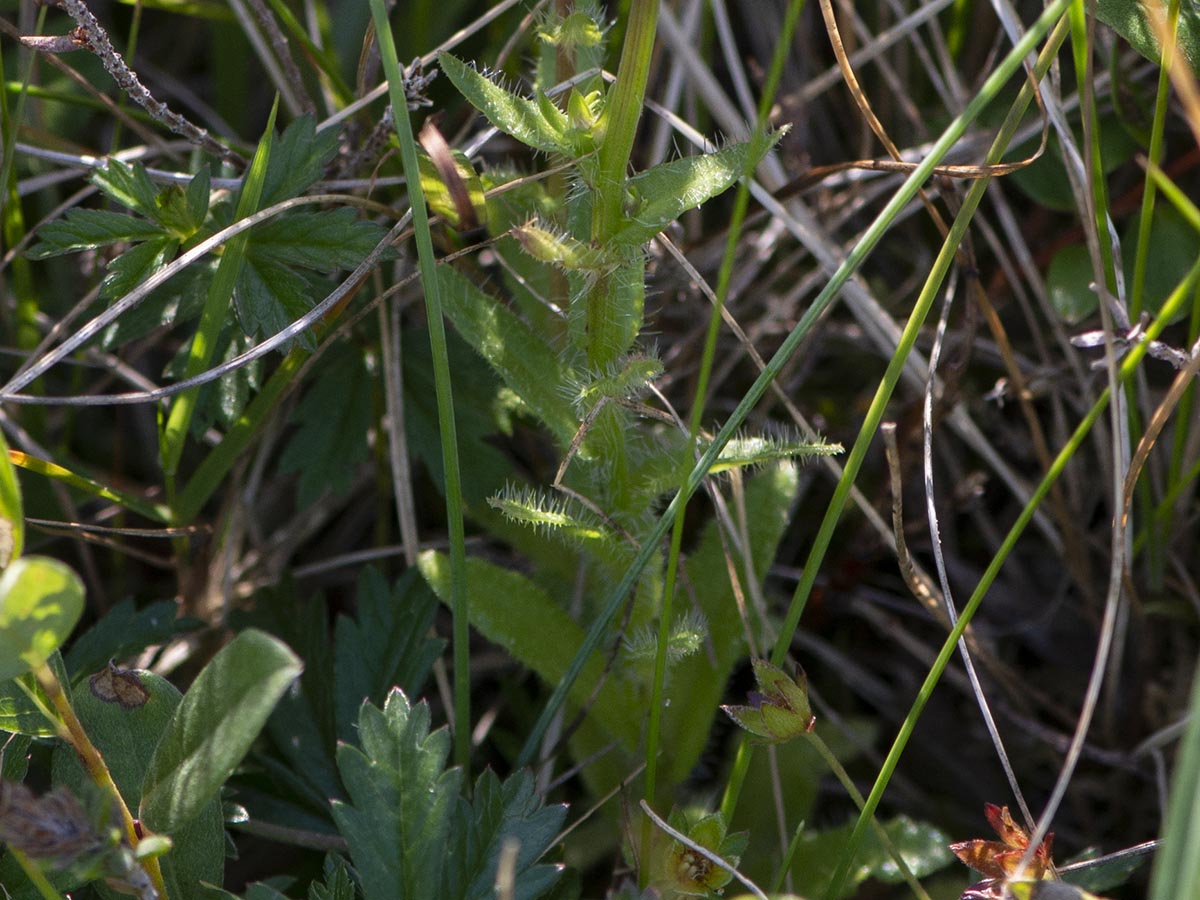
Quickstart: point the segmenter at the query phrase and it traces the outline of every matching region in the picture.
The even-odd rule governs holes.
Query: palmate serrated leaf
[[[554,842],[565,818],[565,805],[544,806],[535,792],[533,778],[526,770],[519,771],[502,783],[490,769],[478,778],[470,803],[460,798],[452,853],[453,865],[446,867],[447,884],[440,896],[452,900],[488,900],[495,896],[496,871],[502,848],[506,841],[515,840],[519,848],[514,868],[513,900],[534,900],[552,887],[561,873],[562,866],[547,864],[538,865],[537,861]]]
[[[682,213],[723,192],[745,173],[749,165],[756,164],[783,134],[777,132],[760,143],[748,142],[732,145],[711,153],[689,157],[662,163],[630,179],[628,185],[635,195],[637,208],[611,238],[615,243],[629,246],[641,246],[653,238]]]
[[[551,153],[570,153],[570,147],[560,130],[550,123],[537,103],[504,89],[476,70],[452,55],[444,52],[438,55],[439,66],[463,96],[497,128],[532,148]]]
[[[372,385],[361,351],[348,344],[339,344],[297,407],[293,420],[301,426],[284,451],[279,463],[280,472],[299,473],[298,501],[301,507],[307,507],[327,490],[342,494],[353,484],[358,466],[369,457],[367,431],[370,426]]]
[[[390,589],[381,574],[371,566],[361,571],[357,586],[355,617],[339,616],[334,629],[335,660],[334,665],[336,732],[340,740],[351,740],[354,720],[364,701],[382,705],[391,687],[399,687],[411,696],[419,693],[430,670],[445,642],[427,636],[438,605],[436,598],[414,569],[408,570]]]
[[[128,165],[119,160],[110,159],[104,166],[93,171],[91,180],[104,194],[121,205],[134,210],[149,219],[155,219],[157,211],[157,191],[149,179],[144,167],[139,162]]]
[[[178,248],[178,242],[164,235],[151,238],[128,249],[109,264],[100,289],[100,298],[104,300],[112,300],[120,297],[129,292],[164,265],[168,260],[174,256]]]
[[[298,266],[324,272],[330,272],[340,268],[349,269],[357,266],[385,235],[385,230],[376,223],[359,219],[353,209],[344,207],[335,210],[316,212],[295,212],[266,221],[252,231],[247,251],[248,259],[280,265]]]
[[[247,336],[268,337],[279,332],[312,309],[315,297],[320,290],[312,280],[288,267],[248,253],[238,277],[233,297],[239,324]],[[296,342],[310,351],[316,348],[315,338],[310,331],[304,331],[293,340],[281,344],[280,351],[286,354]]]
[[[305,115],[292,122],[273,145],[258,208],[263,208],[296,196],[322,177],[326,164],[331,160],[337,149],[337,131],[331,127],[316,133],[313,116]]]
[[[325,859],[323,869],[323,881],[319,882],[315,881],[310,884],[307,896],[308,900],[355,900],[356,894],[354,883],[344,862],[339,856],[329,854]]]
[[[164,229],[152,221],[127,214],[103,210],[81,209],[72,209],[61,219],[46,224],[38,230],[39,241],[29,252],[30,258],[41,259],[65,253],[95,249],[120,242],[139,241],[168,237]]]
[[[100,344],[105,349],[112,349],[143,337],[157,328],[187,322],[198,317],[202,311],[214,264],[210,261],[191,266],[154,291],[140,304],[126,313],[104,330]]]
[[[258,630],[248,629],[240,633],[205,666],[178,707],[156,749],[143,781],[140,817],[152,830],[168,833],[186,823],[212,799],[246,753],[281,696],[303,669],[300,660],[280,641]]]
[[[350,796],[350,802],[335,801],[332,806],[334,818],[348,845],[351,858],[361,879],[365,900],[421,900],[439,896],[448,855],[448,841],[461,779],[459,770],[443,771],[449,750],[449,736],[445,729],[429,733],[429,708],[423,703],[411,708],[402,691],[392,690],[383,709],[365,703],[359,717],[360,748],[343,743],[338,750],[338,766]]]

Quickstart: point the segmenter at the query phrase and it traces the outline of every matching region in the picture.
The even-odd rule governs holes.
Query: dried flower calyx
[[[748,694],[749,705],[741,706],[726,705],[721,708],[742,727],[760,741],[767,743],[781,743],[811,732],[816,723],[808,700],[806,676],[799,668],[794,679],[765,660],[753,660],[753,666],[758,689]]]

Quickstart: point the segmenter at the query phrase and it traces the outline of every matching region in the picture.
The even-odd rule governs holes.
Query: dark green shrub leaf
[[[1079,323],[1096,311],[1098,300],[1096,293],[1090,286],[1094,280],[1090,258],[1086,247],[1080,244],[1064,247],[1055,254],[1047,271],[1046,280],[1047,291],[1051,305],[1065,322],[1072,325]]]
[[[1096,7],[1097,18],[1111,27],[1129,42],[1139,53],[1154,62],[1160,62],[1161,47],[1154,30],[1147,21],[1140,0],[1098,0]],[[1193,72],[1200,64],[1200,12],[1192,3],[1181,3],[1177,41],[1179,48]],[[1166,1],[1161,2],[1164,24],[1166,20]]]
[[[149,671],[104,669],[82,682],[73,690],[72,705],[93,742],[103,755],[120,793],[131,810],[137,809],[142,797],[143,777],[163,733],[180,703],[181,695],[171,683]],[[170,833],[175,847],[160,860],[169,896],[181,900],[201,900],[209,894],[200,882],[220,883],[223,878],[225,850],[224,825],[219,800],[214,796],[186,823]],[[90,782],[71,747],[59,746],[52,757],[53,783],[65,785],[78,793]],[[112,690],[113,683],[122,686],[116,693]],[[106,896],[117,896],[102,889]]]
[[[357,586],[355,617],[339,616],[334,630],[335,660],[333,668],[338,738],[347,741],[352,738],[354,721],[364,701],[381,706],[394,686],[414,695],[420,691],[434,662],[446,643],[428,636],[437,607],[437,599],[415,570],[409,570],[389,589],[382,575],[371,566],[361,571]]]
[[[298,501],[301,507],[308,506],[327,490],[343,495],[353,484],[358,468],[370,455],[366,432],[370,426],[372,389],[371,379],[359,348],[342,343],[325,363],[320,374],[304,396],[293,417],[300,426],[280,458],[279,467],[283,473],[299,472]]]
[[[151,760],[143,783],[140,817],[152,830],[169,833],[190,820],[213,798],[248,750],[282,694],[303,668],[298,658],[284,644],[264,633],[250,628],[237,636],[210,661],[198,676],[172,718]]]
[[[448,841],[461,778],[460,771],[443,771],[449,750],[449,734],[444,728],[429,734],[429,709],[424,703],[411,708],[402,691],[393,690],[382,709],[364,703],[359,716],[359,737],[361,749],[344,743],[338,750],[338,764],[351,801],[333,803],[334,818],[349,846],[350,856],[359,874],[366,900],[423,900],[439,896],[448,854]]]
[[[45,663],[69,636],[82,614],[84,603],[84,588],[78,576],[65,564],[46,557],[30,556],[15,560],[0,574],[0,680],[11,679]]]
[[[30,258],[41,259],[69,252],[94,249],[121,242],[150,240],[154,238],[165,239],[169,237],[161,227],[152,221],[127,214],[103,210],[81,209],[72,209],[62,218],[44,225],[38,230],[39,241],[29,252]]]
[[[157,601],[138,611],[132,599],[126,599],[114,606],[89,629],[75,639],[65,657],[67,666],[74,681],[82,673],[90,673],[102,668],[109,659],[121,659],[133,656],[153,644],[163,643],[175,634],[195,628],[202,624],[198,619],[177,619],[178,606],[174,600]]]
[[[557,838],[567,811],[564,805],[543,806],[535,792],[533,778],[527,770],[519,771],[502,783],[490,769],[478,778],[470,803],[461,798],[450,858],[451,864],[446,867],[447,885],[440,895],[448,900],[490,900],[494,897],[497,867],[503,843],[515,840],[519,847],[514,873],[514,900],[533,900],[548,891],[558,879],[563,868],[559,865],[536,863]]]

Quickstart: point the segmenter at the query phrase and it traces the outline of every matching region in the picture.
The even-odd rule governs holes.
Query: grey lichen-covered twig
[[[59,0],[60,5],[72,18],[78,26],[71,36],[72,41],[78,48],[88,50],[98,57],[106,71],[111,75],[120,89],[134,102],[146,110],[152,118],[172,131],[204,149],[232,163],[244,164],[245,160],[237,153],[219,142],[204,129],[197,126],[156,99],[116,51],[106,31],[83,0]]]

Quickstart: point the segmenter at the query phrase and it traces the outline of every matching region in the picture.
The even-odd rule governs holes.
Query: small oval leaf
[[[84,605],[84,588],[78,576],[66,565],[50,558],[33,556],[20,559],[10,565],[0,577],[0,679],[14,678],[46,662],[68,637],[81,616]]]
[[[212,800],[248,750],[282,695],[303,669],[301,662],[285,644],[263,632],[248,628],[221,650],[200,673],[173,715],[155,751],[143,783],[140,812],[141,819],[152,831],[170,833],[185,824]]]

